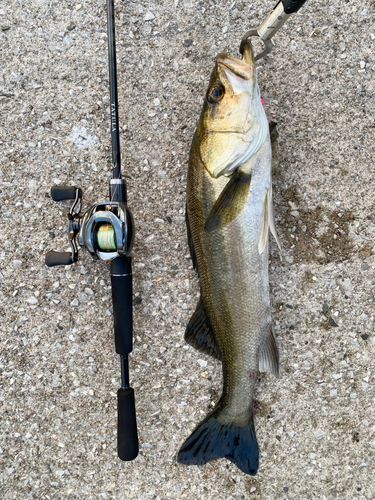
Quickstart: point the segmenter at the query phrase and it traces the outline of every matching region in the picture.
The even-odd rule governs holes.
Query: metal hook
[[[245,34],[241,42],[240,49],[240,53],[243,54],[244,46],[247,39],[251,36],[258,36],[263,42],[266,49],[256,56],[254,60],[258,60],[271,52],[273,45],[271,39],[278,30],[286,21],[290,14],[284,11],[284,6],[283,4],[294,0],[280,0],[275,7],[263,22],[257,29],[252,29]],[[300,4],[306,0],[299,0]]]
[[[252,37],[250,36],[255,36],[259,37],[263,41],[265,48],[263,51],[254,58],[254,62],[264,57],[269,53],[270,53],[274,45],[273,41],[269,39],[267,40],[263,40],[260,36],[257,30],[258,29],[253,29],[246,32],[241,41],[240,47],[239,50],[240,54],[243,56],[245,44],[248,38]]]

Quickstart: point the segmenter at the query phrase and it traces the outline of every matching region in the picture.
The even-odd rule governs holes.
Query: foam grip
[[[71,265],[73,262],[71,253],[67,252],[61,252],[49,251],[46,255],[45,259],[45,263],[48,267],[52,267],[60,265]]]
[[[121,355],[128,354],[132,351],[133,343],[133,322],[132,299],[132,274],[126,275],[111,275],[113,307],[115,343],[116,352]]]
[[[307,0],[282,0],[284,11],[287,14],[291,14],[297,12],[302,6],[306,1]]]
[[[54,201],[70,200],[74,200],[76,197],[76,190],[77,188],[73,186],[55,186],[51,188],[51,196]]]
[[[127,390],[119,389],[117,395],[118,393],[118,455],[121,460],[125,461],[129,461],[133,460],[137,457],[139,448],[136,419],[134,389],[130,388]]]

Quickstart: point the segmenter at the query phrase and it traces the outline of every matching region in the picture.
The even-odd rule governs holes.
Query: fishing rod
[[[127,206],[127,192],[125,179],[122,178],[120,148],[118,105],[114,5],[113,0],[107,0],[107,14],[111,129],[112,149],[112,178],[109,183],[109,200],[92,205],[84,214],[80,215],[82,204],[82,189],[71,186],[57,186],[50,188],[53,201],[74,200],[68,215],[68,232],[71,252],[59,252],[51,251],[46,254],[45,262],[48,267],[72,264],[78,260],[78,249],[77,240],[80,247],[85,247],[94,258],[111,263],[111,278],[115,343],[116,352],[121,356],[121,388],[117,391],[118,403],[118,455],[121,460],[128,461],[135,459],[138,454],[138,443],[134,391],[130,386],[129,375],[129,362],[128,355],[132,352],[133,342],[132,277],[132,250],[134,238],[134,224],[132,215]]]
[[[291,14],[296,13],[307,0],[280,0],[276,5],[272,11],[258,28],[249,30],[244,36],[241,41],[239,52],[243,55],[244,47],[247,39],[252,36],[257,36],[263,41],[265,48],[262,52],[255,57],[254,60],[258,60],[270,53],[274,45],[271,39],[287,20]]]

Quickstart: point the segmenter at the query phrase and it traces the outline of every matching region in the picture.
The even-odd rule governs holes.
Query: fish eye
[[[214,85],[210,90],[207,97],[208,97],[208,101],[211,103],[216,103],[220,101],[223,97],[225,93],[225,91],[223,87],[218,85]]]

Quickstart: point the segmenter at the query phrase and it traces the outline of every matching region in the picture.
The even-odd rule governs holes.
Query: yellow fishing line
[[[99,227],[97,238],[98,236],[98,244],[101,250],[107,250],[114,251],[116,250],[115,235],[114,229],[111,224],[106,224]]]

